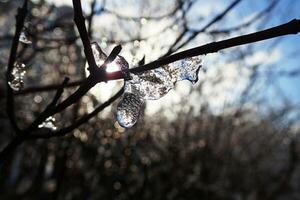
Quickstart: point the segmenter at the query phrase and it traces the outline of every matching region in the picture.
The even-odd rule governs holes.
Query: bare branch
[[[61,85],[62,84],[48,84],[50,85],[41,86],[37,86],[29,87],[19,91],[14,92],[15,95],[24,95],[34,93],[41,92],[45,92],[53,90],[57,90]],[[82,85],[83,80],[80,80],[76,81],[70,82],[64,85],[64,88],[67,88],[79,86],[81,83]]]
[[[113,96],[105,102],[103,104],[99,105],[90,113],[84,116],[77,120],[71,125],[54,132],[50,131],[48,131],[45,133],[40,133],[38,132],[30,135],[30,139],[44,138],[44,139],[48,138],[55,137],[63,136],[77,128],[88,121],[95,116],[100,112],[110,105],[122,95],[124,91],[124,88],[122,88]]]
[[[12,125],[16,132],[19,132],[19,128],[16,121],[15,116],[14,99],[13,92],[12,88],[8,84],[11,78],[11,73],[14,67],[14,64],[16,60],[17,56],[17,51],[19,42],[19,38],[24,24],[25,18],[27,14],[27,0],[25,0],[23,4],[22,8],[19,8],[18,11],[16,18],[16,28],[15,33],[12,44],[6,73],[6,84],[7,90],[6,88],[7,102],[7,107],[6,105],[7,113],[8,117]]]
[[[296,19],[289,22],[272,28],[257,32],[241,36],[236,37],[229,39],[211,43],[190,49],[180,52],[174,54],[154,61],[142,66],[130,69],[130,73],[138,73],[154,69],[167,64],[183,59],[200,55],[203,55],[217,52],[221,50],[233,47],[257,42],[286,35],[295,34],[300,33],[300,20]],[[113,80],[123,78],[122,74],[119,70],[118,72],[114,72],[109,74],[108,80]]]
[[[89,65],[89,69],[91,73],[96,71],[97,70],[97,66],[95,61],[93,55],[92,51],[88,34],[85,24],[85,20],[83,15],[82,13],[82,9],[80,0],[73,0],[74,14],[74,20],[78,29],[84,47],[84,51],[87,61]]]

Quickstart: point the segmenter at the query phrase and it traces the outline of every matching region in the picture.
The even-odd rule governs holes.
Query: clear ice
[[[17,62],[14,65],[14,67],[11,73],[11,79],[8,83],[11,88],[16,91],[19,91],[24,85],[24,80],[23,80],[26,73],[26,67],[23,63]]]
[[[112,71],[122,71],[122,72],[124,76],[125,77],[129,78],[129,65],[127,61],[126,61],[124,57],[118,55],[114,60],[114,61],[106,66],[106,70],[108,73]],[[104,67],[102,66],[107,57],[107,56],[102,50],[98,44],[99,43],[94,42],[90,44],[92,45],[91,46],[96,64],[99,67]],[[112,70],[108,68],[113,68]]]
[[[117,107],[116,116],[118,123],[123,127],[129,128],[133,126],[137,121],[139,117],[141,106],[143,105],[144,101],[144,100],[137,95],[133,93],[128,92],[124,92],[122,100],[119,103]]]
[[[149,100],[156,100],[160,98],[169,92],[175,86],[176,82],[183,80],[188,80],[194,84],[198,81],[198,73],[201,67],[202,59],[198,56],[177,61],[153,70],[146,71],[142,73],[136,74],[131,74],[131,79],[125,83],[125,92],[133,93],[139,96],[144,99]]]
[[[57,130],[57,128],[54,124],[55,122],[55,118],[51,116],[47,118],[43,123],[38,126],[38,128],[45,128],[49,129],[53,131]]]
[[[26,35],[26,32],[24,31],[22,31],[19,38],[19,41],[25,44],[30,44],[33,42],[30,41]]]
[[[129,67],[127,61],[123,57],[119,56],[113,61],[119,66],[119,70],[121,70],[125,77],[130,77],[127,79],[125,78],[124,94],[122,99],[119,103],[117,107],[116,116],[118,122],[122,127],[127,128],[132,127],[137,121],[139,116],[140,110],[145,100],[156,100],[160,98],[169,92],[175,85],[177,81],[187,80],[194,84],[198,81],[198,73],[202,65],[202,56],[197,56],[180,60],[160,67],[156,69],[143,72],[144,73],[133,74],[129,74]],[[97,43],[92,43],[92,47],[96,63],[100,67],[103,63],[107,56],[101,49]]]

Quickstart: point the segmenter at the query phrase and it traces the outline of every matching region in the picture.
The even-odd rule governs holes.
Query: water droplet
[[[14,67],[11,73],[11,77],[9,82],[8,83],[11,88],[16,91],[18,91],[24,86],[24,82],[23,80],[26,73],[26,67],[23,63],[17,62],[15,62]]]
[[[22,31],[19,38],[19,41],[25,44],[30,44],[33,43],[29,40],[27,35],[25,31]]]
[[[121,126],[125,128],[129,128],[133,126],[137,121],[138,120],[141,107],[143,105],[144,101],[138,95],[131,93],[126,92],[125,94],[124,92],[123,98],[119,103],[117,107],[116,117],[119,124]]]
[[[55,118],[51,116],[47,118],[43,123],[38,126],[38,128],[45,128],[49,129],[53,131],[57,130],[57,128],[54,124],[55,122]]]

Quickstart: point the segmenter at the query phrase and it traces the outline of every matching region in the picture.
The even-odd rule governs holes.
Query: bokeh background
[[[145,103],[138,123],[130,129],[119,127],[114,115],[118,100],[87,123],[66,136],[44,140],[28,141],[16,150],[5,165],[0,165],[0,199],[234,199],[238,200],[269,199],[283,199],[296,200],[300,198],[300,169],[299,160],[300,146],[299,127],[300,79],[299,52],[300,36],[289,35],[271,40],[224,50],[217,53],[203,56],[203,66],[199,74],[199,81],[194,85],[186,81],[179,82],[174,89],[161,99]],[[109,53],[116,44],[122,44],[123,49],[121,54],[133,68],[145,57],[146,63],[175,52],[208,43],[268,28],[300,17],[300,1],[290,0],[217,0],[213,1],[197,0],[87,0],[82,3],[91,40],[99,43],[104,52]],[[40,90],[46,86],[60,83],[66,75],[73,81],[80,81],[86,77],[86,63],[81,42],[74,24],[71,0],[31,0],[29,6],[29,14],[26,18],[24,32],[31,44],[20,43],[17,59],[26,65],[23,88],[15,93],[17,122],[22,127],[26,127],[50,103],[55,90]],[[15,28],[15,14],[22,1],[16,0],[0,0],[0,150],[4,147],[15,134],[6,116],[5,73],[9,51]],[[99,84],[74,105],[62,113],[55,115],[53,125],[58,129],[70,124],[79,117],[90,112],[122,87],[122,80]],[[67,97],[75,90],[76,86],[66,89],[63,96]],[[217,18],[216,22],[209,23]]]

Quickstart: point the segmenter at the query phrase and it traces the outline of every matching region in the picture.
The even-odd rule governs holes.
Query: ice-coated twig
[[[17,56],[17,51],[19,43],[19,40],[24,24],[27,13],[27,0],[24,0],[23,6],[22,7],[18,9],[18,12],[16,16],[16,26],[15,33],[12,44],[9,57],[7,69],[6,74],[6,95],[7,101],[6,105],[7,113],[9,119],[12,126],[17,133],[20,131],[16,121],[15,115],[14,102],[14,97],[12,88],[9,86],[9,82],[10,82],[12,78],[11,76]]]

